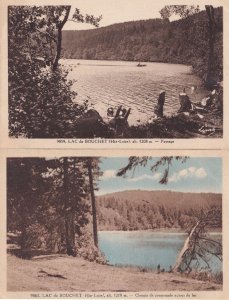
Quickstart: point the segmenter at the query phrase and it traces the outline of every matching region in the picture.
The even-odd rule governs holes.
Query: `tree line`
[[[207,10],[191,15],[187,14],[181,19],[176,21],[170,22],[168,18],[134,21],[111,25],[106,27],[91,30],[71,31],[63,31],[63,54],[65,58],[84,59],[142,61],[191,64],[197,74],[206,79],[208,71],[209,55],[209,19]],[[218,80],[222,77],[223,63],[223,10],[221,6],[213,9],[214,15],[214,48],[211,54],[211,61],[215,60],[213,65],[215,79]]]
[[[100,230],[141,230],[170,229],[186,231],[188,229],[192,228],[204,213],[216,207],[220,212],[222,208],[222,195],[213,193],[186,193],[167,191],[155,191],[132,190],[128,191],[120,192],[97,197],[98,225]],[[211,231],[216,229],[210,228]],[[217,230],[221,230],[220,226]]]
[[[185,197],[181,197],[178,201],[169,193],[163,197],[162,203],[159,201],[160,206],[159,211],[164,221],[170,218],[169,211],[174,208],[174,203],[176,203],[179,210],[184,211],[184,218],[182,224],[180,218],[178,218],[181,226],[188,232],[188,236],[173,268],[172,271],[179,272],[189,272],[192,270],[191,265],[200,266],[202,260],[206,266],[210,271],[209,258],[214,257],[222,262],[223,258],[222,249],[222,241],[208,235],[211,230],[222,230],[222,195],[218,194],[198,194],[201,196],[196,198],[196,194],[185,193]],[[189,157],[185,156],[164,156],[159,158],[156,162],[152,162],[153,156],[147,156],[139,157],[135,156],[130,156],[126,165],[121,168],[117,173],[117,176],[126,176],[129,172],[133,173],[136,167],[144,167],[150,164],[150,171],[155,172],[162,168],[163,172],[159,181],[163,185],[167,184],[171,167],[175,161],[179,161],[181,164],[186,162]],[[144,196],[144,202],[149,203],[153,201],[155,205],[157,197],[153,197],[148,193],[148,201],[145,200],[147,194],[145,191]],[[135,191],[134,194],[130,192],[132,200],[141,199],[139,192]],[[164,206],[169,207],[167,214]],[[190,204],[191,202],[191,209],[189,212],[188,209]],[[147,214],[147,210],[145,210],[143,214]],[[165,222],[162,226],[168,226]],[[129,194],[126,191],[125,197]],[[173,198],[172,202],[168,200]],[[174,225],[173,219],[171,224]],[[205,200],[203,196],[207,196]]]

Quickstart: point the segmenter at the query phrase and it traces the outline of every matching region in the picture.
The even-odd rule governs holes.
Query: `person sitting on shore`
[[[180,109],[179,107],[178,113],[188,112],[192,110],[193,110],[193,106],[191,101],[190,100],[188,96],[185,92],[185,88],[182,94],[181,92],[179,95],[180,107]]]

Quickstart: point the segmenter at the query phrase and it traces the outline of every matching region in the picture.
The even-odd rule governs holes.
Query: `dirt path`
[[[120,291],[124,292],[135,291],[173,291],[177,290],[182,291],[220,290],[222,286],[214,283],[204,282],[168,273],[157,274],[152,272],[142,272],[137,269],[121,268],[93,263],[82,259],[56,255],[33,258],[32,260],[24,260],[8,254],[8,291],[87,291],[93,292],[96,291]]]

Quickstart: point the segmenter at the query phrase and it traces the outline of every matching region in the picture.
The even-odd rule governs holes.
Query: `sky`
[[[76,0],[77,6],[73,4],[71,9],[70,18],[74,11],[75,6],[80,9],[81,13],[86,14],[86,13],[95,15],[93,16],[98,16],[102,15],[103,17],[100,23],[100,27],[107,26],[116,23],[137,20],[142,20],[156,18],[161,18],[159,11],[170,1],[162,0],[158,1],[154,0]],[[69,21],[64,25],[64,30],[73,30],[90,29],[95,27],[87,24],[80,24]],[[191,1],[191,4],[198,4],[203,11],[205,2],[200,0],[198,1]],[[207,1],[207,5],[213,3],[214,7],[220,6],[220,1],[214,0],[216,1]],[[184,4],[183,0],[176,0],[174,4]],[[188,4],[189,1],[186,1],[185,4]]]
[[[119,191],[141,189],[142,190],[168,190],[184,192],[207,192],[222,193],[222,163],[221,158],[213,157],[189,158],[184,164],[175,160],[170,168],[169,179],[167,185],[160,184],[159,181],[163,172],[163,167],[156,172],[152,172],[150,168],[157,159],[156,157],[145,167],[141,167],[136,168],[135,173],[131,172],[127,173],[126,178],[115,176],[118,170],[127,164],[129,158],[119,157],[113,157],[111,158],[102,158],[100,166],[103,173],[103,175],[98,183],[99,191],[96,192],[97,195],[101,195]]]

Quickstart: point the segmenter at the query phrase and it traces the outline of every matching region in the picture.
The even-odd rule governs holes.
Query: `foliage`
[[[58,60],[60,59],[62,42],[62,30],[65,24],[69,19],[69,17],[71,6],[66,6],[61,5],[57,6],[9,6],[9,32],[16,43],[14,47],[18,47],[17,52],[33,61],[39,60],[53,67],[54,64],[58,65]],[[72,17],[71,21],[82,23],[88,23],[98,27],[102,16],[98,17],[86,14],[85,16],[81,14],[79,9],[75,7],[75,11]],[[15,55],[11,48],[12,44],[10,40],[9,48],[10,54]]]
[[[25,160],[21,158],[7,159],[7,197],[8,201],[7,210],[7,217],[8,221],[7,225],[7,229],[13,231],[17,230],[21,232],[20,244],[22,248],[25,248],[33,243],[28,232],[33,232],[33,228],[29,227],[32,225],[36,226],[41,209],[40,196],[47,191],[47,185],[40,175],[45,169],[44,159],[38,158]]]
[[[161,9],[160,12],[162,18],[165,19],[169,19],[173,14],[177,14],[182,18],[187,18],[187,17],[197,13],[199,12],[199,6],[189,5],[167,5]]]
[[[198,13],[176,21],[170,22],[160,19],[143,20],[116,24],[97,29],[78,31],[63,31],[63,53],[65,58],[118,60],[163,62],[188,64],[192,65],[196,73],[204,79],[207,71],[208,51],[208,16],[204,10]],[[214,8],[216,25],[215,32],[216,37],[215,48],[215,70],[219,79],[222,74],[223,50],[223,14],[222,7]]]
[[[72,137],[75,125],[75,121],[85,110],[85,105],[79,105],[74,101],[77,94],[71,90],[72,82],[67,79],[67,70],[62,67],[57,68],[61,54],[62,29],[68,17],[71,6],[9,6],[8,13],[8,62],[9,84],[9,135],[15,137],[42,138]],[[78,9],[72,19],[77,22],[86,22],[91,23],[97,26],[100,19],[89,15],[84,18]]]
[[[97,204],[98,224],[99,230],[132,230],[165,229],[165,228],[178,231],[183,231],[190,230],[201,216],[214,206],[221,210],[222,202],[222,194],[204,193],[186,193],[166,191],[152,191],[134,190],[132,191],[124,191],[97,197]],[[210,230],[215,230],[212,226]],[[220,225],[218,229],[220,231]]]
[[[212,5],[205,5],[206,13],[208,18],[208,22],[206,27],[207,31],[207,36],[208,44],[207,51],[208,57],[205,63],[206,70],[205,75],[205,79],[204,77],[206,87],[210,89],[214,86],[217,81],[221,80],[221,74],[217,74],[217,67],[216,62],[217,62],[215,50],[215,43],[216,41],[215,36],[216,34],[215,29],[216,25],[215,20],[215,14],[214,9]],[[187,17],[196,13],[199,11],[199,6],[175,5],[166,5],[160,12],[163,19],[168,18],[174,14],[178,15],[182,18],[187,18]],[[188,22],[190,19],[190,18],[186,19],[190,27],[192,24],[192,22]]]
[[[187,116],[180,114],[169,117],[165,117],[162,119],[156,119],[153,123],[147,124],[133,125],[127,128],[125,132],[125,138],[159,138],[163,139],[176,138],[195,138],[200,137],[200,133],[202,138],[208,138],[208,134],[201,134],[199,129],[203,126],[209,126],[209,128],[215,129],[215,132],[210,136],[215,138],[217,137],[221,137],[223,132],[222,123],[222,88],[217,97],[217,105],[219,105],[219,108],[216,107],[211,109],[210,111],[204,114],[204,118],[200,119],[198,115],[195,114]]]
[[[99,22],[101,21],[102,17],[102,15],[101,15],[98,17],[96,17],[92,15],[86,14],[85,16],[81,14],[79,9],[77,8],[75,8],[75,11],[72,17],[71,21],[83,23],[86,23],[94,25],[95,27],[99,27]]]
[[[151,171],[153,172],[158,170],[158,168],[162,166],[165,167],[163,175],[159,182],[162,184],[167,184],[168,180],[169,169],[173,161],[174,160],[181,161],[181,163],[184,163],[187,159],[187,157],[178,156],[172,157],[174,156],[165,156],[158,159],[158,161],[152,166],[151,167]],[[126,176],[124,175],[129,171],[133,170],[133,172],[138,165],[145,167],[149,161],[153,159],[153,157],[149,156],[140,157],[132,156],[131,156],[127,165],[119,170],[117,174],[117,176]]]
[[[91,228],[87,228],[88,226],[84,229],[84,234],[81,238],[77,239],[76,243],[76,247],[78,255],[89,261],[94,261],[101,264],[105,264],[106,262],[106,260],[104,256],[100,251],[94,244],[94,242],[91,237],[92,233],[90,229]]]
[[[210,236],[208,233],[210,229],[218,228],[222,227],[222,213],[221,208],[213,206],[205,212],[203,211],[201,215],[198,219],[196,223],[191,230],[187,239],[178,257],[175,265],[173,269],[175,271],[183,272],[186,271],[191,271],[193,267],[198,268],[199,266],[204,264],[206,268],[211,269],[209,262],[213,256],[222,262],[222,241]]]
[[[92,212],[89,197],[90,188],[89,184],[87,164],[87,158],[65,157],[59,159],[29,158],[9,158],[7,162],[7,206],[8,218],[7,222],[8,230],[20,232],[20,245],[22,250],[27,249],[39,249],[48,250],[52,252],[65,253],[75,256],[85,253],[85,257],[102,261],[102,257],[97,250],[93,247],[92,230],[90,232],[91,216]],[[92,167],[93,176],[95,181],[99,169],[97,164],[93,162]]]

